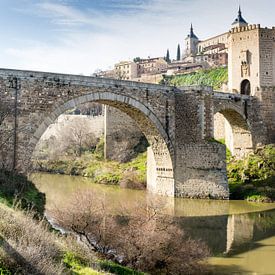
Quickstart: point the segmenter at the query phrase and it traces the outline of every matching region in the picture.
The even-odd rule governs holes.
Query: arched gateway
[[[145,135],[150,145],[147,164],[147,186],[150,191],[165,195],[174,196],[208,198],[228,198],[228,187],[226,175],[225,152],[225,146],[212,142],[213,132],[213,109],[215,105],[229,100],[217,97],[209,87],[186,87],[179,89],[172,87],[134,82],[72,75],[0,69],[0,100],[7,106],[11,106],[11,111],[6,118],[1,127],[5,128],[8,142],[1,148],[0,157],[0,163],[10,169],[14,168],[22,172],[28,172],[31,156],[36,144],[49,125],[53,123],[58,116],[66,111],[86,102],[97,102],[117,108],[131,117]]]

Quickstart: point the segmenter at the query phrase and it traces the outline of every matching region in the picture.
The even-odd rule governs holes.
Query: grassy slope
[[[48,270],[48,274],[107,274],[139,274],[130,269],[108,261],[103,261],[99,259],[97,254],[86,249],[80,245],[75,239],[69,236],[65,237],[60,235],[51,229],[48,224],[40,220],[44,209],[45,201],[44,194],[40,193],[36,188],[26,177],[12,173],[0,170],[0,275],[21,274],[34,274],[33,271]]]
[[[177,86],[177,87],[182,86],[200,85],[211,86],[215,89],[220,89],[223,83],[226,83],[228,80],[228,69],[226,68],[213,68],[215,69],[200,70],[197,72],[187,74],[172,76],[168,76],[161,82],[168,81],[168,85]]]
[[[229,161],[228,166],[228,173],[229,185],[232,199],[246,199],[252,201],[261,201],[266,202],[275,201],[275,145],[269,145],[259,149],[253,154],[251,154],[242,160],[233,160]]]

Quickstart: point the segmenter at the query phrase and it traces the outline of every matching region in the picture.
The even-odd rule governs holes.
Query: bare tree
[[[110,209],[104,199],[97,194],[92,194],[86,193],[79,193],[74,199],[70,200],[70,205],[67,210],[55,209],[52,214],[61,225],[79,236],[93,249],[103,254],[107,257],[115,261],[139,270],[149,272],[153,274],[187,274],[198,273],[203,266],[199,263],[203,258],[208,256],[208,250],[205,244],[192,240],[180,229],[172,218],[161,214],[161,208],[157,202],[153,202],[143,206],[140,205],[130,211],[125,205],[121,205],[118,209]]]

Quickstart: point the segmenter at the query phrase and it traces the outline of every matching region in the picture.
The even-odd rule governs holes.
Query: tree
[[[126,202],[115,208],[113,204],[109,204],[104,195],[98,191],[91,192],[87,190],[76,194],[68,201],[69,205],[52,210],[51,216],[63,227],[73,232],[93,250],[103,254],[107,258],[135,269],[153,274],[187,274],[200,274],[202,266],[200,261],[209,255],[206,245],[198,241],[191,240],[178,225],[176,221],[171,217],[164,215],[162,212],[165,206],[163,202],[159,200],[153,200],[149,201],[145,204],[139,204],[130,209]]]
[[[166,58],[165,59],[167,63],[170,63],[171,62],[170,58],[170,54],[169,49],[167,49]]]
[[[141,61],[141,58],[139,57],[136,57],[132,60],[136,63]]]
[[[178,44],[177,51],[177,61],[180,61],[181,59],[181,55],[180,44]]]

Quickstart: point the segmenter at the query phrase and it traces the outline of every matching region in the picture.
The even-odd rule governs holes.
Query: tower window
[[[270,73],[266,72],[266,76],[267,75]]]

